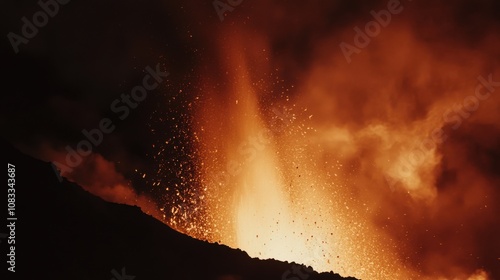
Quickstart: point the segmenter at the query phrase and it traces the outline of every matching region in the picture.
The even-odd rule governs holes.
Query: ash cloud
[[[327,6],[312,3],[292,4],[255,2],[251,4],[239,6],[238,10],[248,8],[249,20],[244,20],[243,30],[248,30],[266,40],[272,51],[270,60],[291,83],[300,86],[291,93],[296,103],[309,109],[316,129],[321,132],[313,139],[325,148],[324,158],[338,157],[354,168],[344,172],[353,176],[353,188],[359,199],[378,210],[369,217],[384,232],[396,241],[399,253],[404,263],[425,277],[495,279],[499,277],[498,262],[498,234],[500,230],[495,213],[499,211],[499,125],[500,88],[495,89],[486,100],[480,100],[476,109],[463,113],[458,112],[469,96],[474,96],[479,76],[486,78],[491,75],[494,81],[500,81],[498,40],[499,14],[498,3],[494,1],[460,1],[450,5],[442,1],[401,1],[405,8],[358,54],[354,54],[352,64],[347,63],[338,46],[343,41],[351,43],[355,34],[354,27],[362,27],[372,19],[370,10],[382,10],[387,2],[380,1],[376,4],[346,5],[331,1]],[[397,178],[394,188],[388,186],[387,175],[400,172],[404,162],[413,156],[412,149],[429,136],[434,129],[442,129],[442,140],[423,151],[423,159],[407,167],[408,173]],[[331,15],[343,15],[335,19]]]

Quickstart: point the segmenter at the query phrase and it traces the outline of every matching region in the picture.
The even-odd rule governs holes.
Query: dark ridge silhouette
[[[64,179],[60,181],[51,164],[33,158],[23,154],[2,139],[3,156],[7,158],[4,164],[9,163],[15,166],[15,187],[16,191],[15,222],[15,272],[11,272],[6,269],[11,266],[5,260],[11,249],[7,239],[1,235],[11,232],[4,227],[0,228],[0,245],[2,265],[2,273],[9,277],[1,279],[39,279],[92,280],[96,279],[135,280],[191,279],[216,280],[248,280],[356,279],[343,277],[333,273],[318,273],[296,264],[272,260],[262,260],[251,258],[243,251],[232,249],[226,246],[197,240],[178,232],[143,212],[137,207],[107,202],[85,191],[79,186]],[[5,216],[8,211],[2,210]]]

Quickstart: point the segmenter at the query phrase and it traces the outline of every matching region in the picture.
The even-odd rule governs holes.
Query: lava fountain
[[[340,42],[352,40],[352,28],[338,29],[308,37],[311,42],[296,48],[286,45],[288,36],[297,39],[283,24],[275,28],[288,6],[271,6],[266,1],[264,10],[270,13],[264,22],[244,20],[218,27],[210,38],[215,54],[199,65],[199,88],[192,93],[196,98],[192,136],[199,176],[189,196],[202,199],[196,206],[203,208],[203,215],[172,207],[172,214],[195,217],[189,228],[175,226],[179,230],[198,238],[221,243],[244,250],[254,257],[278,259],[306,264],[320,271],[330,271],[363,279],[495,279],[498,274],[498,248],[499,228],[497,214],[499,210],[498,144],[500,140],[500,100],[493,87],[498,79],[498,40],[485,29],[483,38],[473,44],[449,39],[422,39],[425,28],[402,19],[388,26],[348,63],[338,47]],[[315,14],[323,12],[313,9],[296,20],[312,33],[323,23]]]
[[[279,79],[279,66],[272,65],[269,41],[264,35],[241,28],[225,30],[219,38],[219,77],[206,73],[202,77],[194,132],[199,155],[201,193],[205,200],[206,215],[202,235],[196,237],[242,249],[254,257],[293,261],[309,265],[320,271],[330,271],[363,279],[489,279],[488,273],[481,268],[494,261],[494,252],[482,252],[477,245],[484,237],[494,243],[484,226],[494,221],[494,177],[489,177],[460,157],[454,165],[449,163],[464,146],[455,130],[461,123],[451,113],[457,101],[467,99],[478,85],[474,78],[485,70],[484,58],[476,52],[464,50],[456,51],[456,57],[470,62],[466,68],[453,59],[437,61],[427,45],[423,44],[407,31],[411,28],[404,26],[389,26],[376,44],[357,58],[358,62],[346,65],[340,53],[330,54],[339,38],[322,41],[314,51],[312,66],[301,73],[298,86]],[[485,104],[462,128],[461,133],[469,134],[469,125],[493,126],[492,116],[499,116],[494,106]],[[458,184],[444,175],[447,169],[463,170],[462,174],[468,174],[477,181],[470,184]],[[448,211],[456,211],[461,216],[449,217]],[[498,97],[492,97],[488,104],[498,104]],[[399,42],[401,49],[393,50],[394,42]],[[465,257],[488,256],[471,261]],[[492,146],[477,138],[479,145]],[[468,201],[465,206],[458,201]],[[475,236],[472,241],[465,236]]]
[[[229,48],[225,43],[226,66],[233,77],[227,77],[229,85],[225,93],[208,92],[199,113],[198,132],[202,152],[203,180],[208,199],[207,212],[213,214],[209,223],[213,233],[212,239],[245,250],[252,256],[262,258],[272,258],[303,263],[322,271],[331,271],[367,279],[386,279],[392,277],[405,278],[407,273],[392,250],[387,247],[391,240],[360,215],[360,209],[353,208],[348,183],[343,174],[350,168],[338,160],[318,162],[318,134],[311,125],[312,117],[306,108],[299,108],[282,92],[283,100],[261,102],[266,99],[266,92],[259,91],[249,68],[248,55],[241,52],[241,42],[245,42],[242,36],[235,35],[236,39]],[[251,38],[253,48],[245,47],[252,57],[256,57],[255,53],[267,48],[254,43],[262,41],[247,34],[246,38]]]
[[[213,5],[200,5],[198,1],[182,1],[182,14],[175,19],[184,22],[186,38],[197,61],[179,86],[183,90],[168,92],[167,102],[152,116],[156,133],[153,157],[158,165],[152,174],[141,174],[145,182],[154,188],[154,194],[165,194],[167,204],[160,200],[163,221],[178,230],[196,238],[239,248],[258,258],[272,258],[306,264],[319,271],[330,271],[363,279],[402,279],[477,280],[500,279],[500,224],[498,218],[500,211],[500,70],[498,4],[493,1],[458,1],[452,5],[443,1],[403,1],[404,12],[391,16],[391,21],[347,60],[338,44],[352,41],[359,29],[373,23],[373,13],[399,1],[366,2],[334,1],[256,1],[244,1],[225,21],[205,24],[202,19],[214,18]],[[118,202],[151,206],[149,199],[132,191],[112,164],[94,155],[68,176],[102,197]],[[61,162],[65,153],[60,153],[49,157]],[[193,16],[185,17],[184,11],[192,11]]]

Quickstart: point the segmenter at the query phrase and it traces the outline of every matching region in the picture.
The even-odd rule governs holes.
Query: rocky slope
[[[2,219],[10,228],[2,227],[0,231],[1,270],[9,277],[1,279],[54,279],[77,280],[112,279],[119,280],[146,279],[150,280],[171,279],[235,280],[250,279],[254,280],[348,279],[332,273],[319,274],[306,267],[280,261],[251,259],[245,252],[220,245],[197,240],[175,231],[159,221],[143,213],[140,208],[107,202],[87,192],[77,185],[64,179],[60,182],[50,163],[42,162],[21,153],[6,142],[2,142],[5,171],[8,177],[8,163],[15,166],[15,184],[3,186],[16,191],[3,190],[4,195],[15,192],[15,205],[9,211],[1,210],[4,214],[11,215]],[[8,201],[1,206],[8,208]],[[15,261],[9,263],[9,258]]]

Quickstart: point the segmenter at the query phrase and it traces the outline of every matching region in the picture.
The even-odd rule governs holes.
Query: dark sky
[[[46,144],[55,149],[60,149],[68,145],[76,145],[82,138],[81,130],[97,128],[102,118],[111,118],[116,127],[112,134],[106,134],[101,145],[94,147],[93,151],[116,163],[120,172],[131,175],[134,168],[145,168],[147,158],[146,153],[154,142],[148,123],[159,124],[149,120],[170,113],[181,115],[183,108],[178,103],[168,104],[167,100],[181,89],[188,91],[189,84],[193,79],[193,67],[200,58],[200,42],[190,36],[199,26],[215,20],[215,15],[200,20],[192,18],[192,12],[181,5],[156,1],[145,4],[135,1],[118,2],[86,1],[73,1],[61,6],[57,14],[26,44],[20,44],[18,55],[14,53],[7,37],[2,42],[2,62],[4,69],[3,81],[5,96],[2,108],[2,135],[13,142],[36,155]],[[147,98],[122,121],[110,108],[112,102],[124,93],[129,94],[132,88],[141,83],[147,66],[155,68],[157,64],[166,72],[172,73],[167,80],[148,94]],[[33,14],[41,9],[35,0],[23,4],[17,1],[10,1],[9,8],[2,9],[2,34],[7,35],[10,31],[20,35],[22,24],[21,17],[32,18]],[[171,130],[168,118],[157,128],[167,135],[179,133]]]

